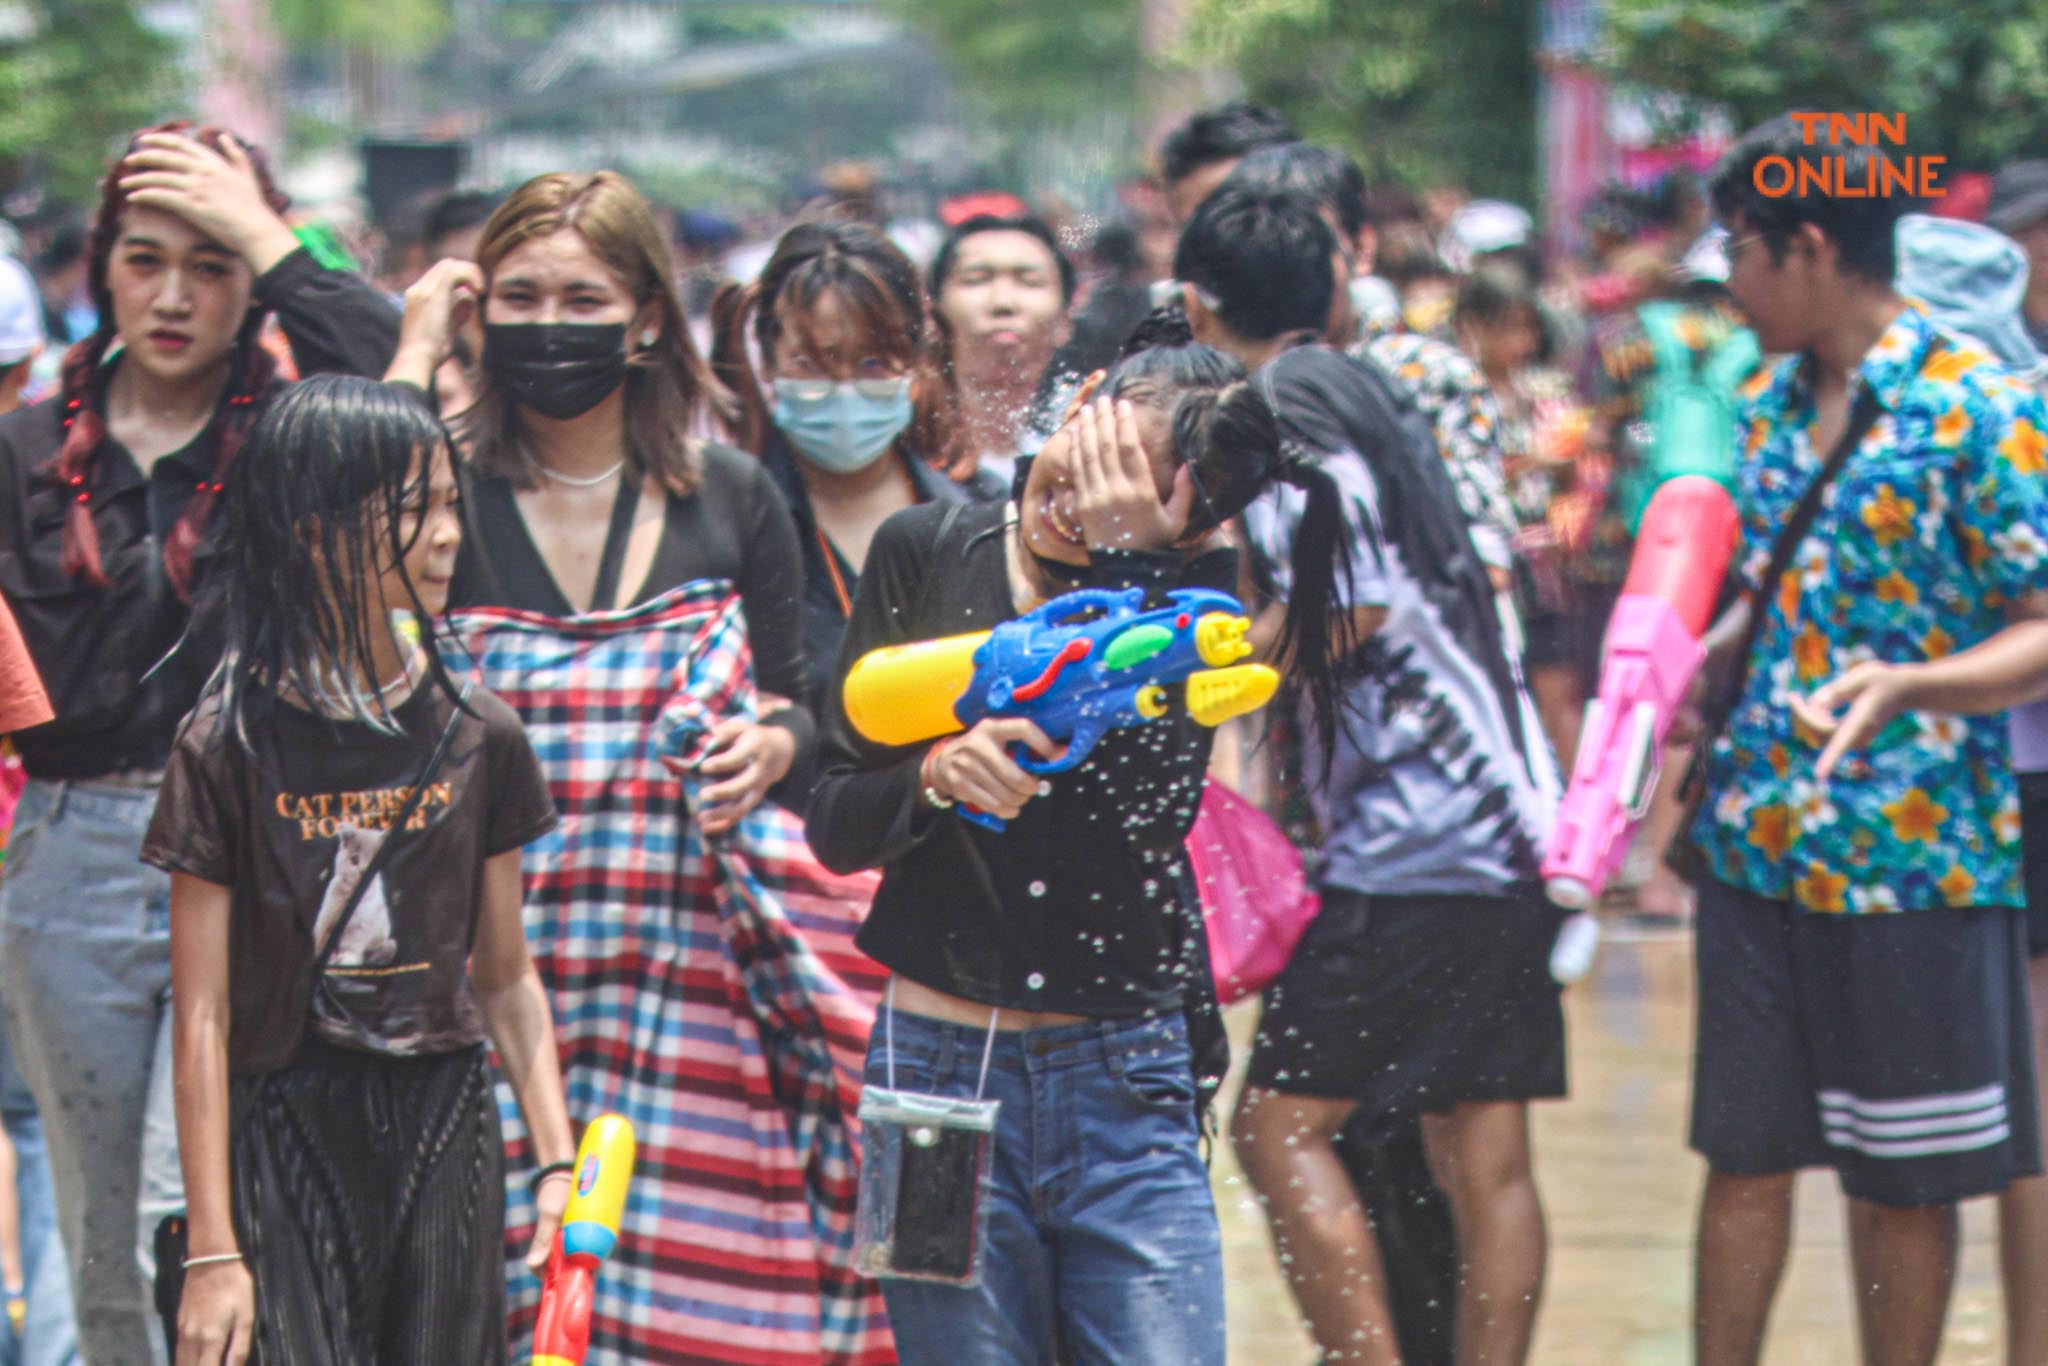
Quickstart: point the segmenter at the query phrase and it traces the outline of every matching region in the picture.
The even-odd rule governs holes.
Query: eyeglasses
[[[883,378],[864,378],[838,382],[828,378],[778,378],[773,383],[778,394],[800,402],[819,402],[831,398],[843,383],[861,397],[874,400],[894,399],[906,391],[911,381],[907,375]]]
[[[1723,245],[1723,252],[1732,268],[1748,248],[1768,235],[1760,231],[1747,234],[1740,237],[1731,237]]]

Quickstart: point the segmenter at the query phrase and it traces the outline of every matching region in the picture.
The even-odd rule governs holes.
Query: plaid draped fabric
[[[618,1248],[600,1276],[589,1360],[594,1366],[685,1362],[857,1366],[895,1359],[880,1293],[851,1272],[858,1088],[882,970],[855,949],[852,936],[875,888],[875,876],[836,877],[810,855],[798,817],[765,802],[727,836],[707,840],[690,815],[706,779],[671,774],[661,756],[701,759],[717,721],[754,714],[756,698],[740,602],[723,580],[688,584],[638,608],[566,619],[489,608],[451,618],[448,658],[520,712],[563,817],[558,830],[525,850],[526,927],[540,974],[550,991],[570,1113],[577,1126],[613,1110],[632,1121],[640,1153]],[[525,1361],[541,1288],[521,1262],[532,1231],[531,1148],[509,1088],[499,1083],[508,1154],[507,1246],[514,1361]]]

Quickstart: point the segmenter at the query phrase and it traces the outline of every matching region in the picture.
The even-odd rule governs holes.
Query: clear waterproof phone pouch
[[[975,1098],[937,1096],[894,1089],[893,980],[883,1008],[886,1065],[891,1087],[866,1087],[858,1110],[864,1136],[864,1160],[859,1181],[855,1226],[855,1266],[863,1275],[928,1281],[967,1287],[980,1284],[985,1233],[985,1207],[1000,1101],[981,1099],[994,1037],[994,1012]]]

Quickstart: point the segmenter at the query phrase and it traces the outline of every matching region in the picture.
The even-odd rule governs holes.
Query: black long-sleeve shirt
[[[1185,840],[1199,802],[1211,735],[1174,707],[1165,719],[1108,733],[1080,768],[1051,778],[1051,791],[1030,801],[1005,833],[991,832],[923,802],[919,768],[929,746],[888,747],[862,739],[845,718],[839,684],[854,661],[873,648],[987,629],[1015,616],[1007,574],[1003,506],[925,504],[891,516],[873,540],[821,724],[824,773],[810,806],[807,835],[824,864],[841,871],[881,866],[884,880],[857,942],[876,961],[930,988],[991,1005],[1110,1018],[1179,1007],[1191,962],[1184,937],[1197,922],[1180,903]],[[1199,555],[1095,552],[1093,587],[1145,587],[1153,596],[1175,587],[1233,588],[1236,556],[1228,549]]]
[[[213,423],[186,446],[157,460],[146,474],[128,449],[109,436],[101,450],[90,492],[108,589],[66,574],[60,563],[65,518],[76,492],[43,473],[64,442],[62,398],[56,397],[0,419],[0,589],[19,622],[56,713],[56,720],[14,736],[28,773],[40,779],[77,779],[164,767],[180,719],[190,710],[218,658],[218,644],[190,638],[167,659],[186,631],[191,607],[176,594],[162,565],[162,543],[201,481],[212,479],[217,450]],[[325,371],[380,376],[396,350],[400,316],[389,300],[356,274],[325,269],[302,248],[287,256],[255,282],[256,303],[275,312],[303,375]],[[195,555],[195,598],[213,557],[211,533]],[[280,381],[258,400],[265,404],[286,385]]]
[[[857,593],[861,574],[820,531],[811,500],[786,439],[772,428],[759,463],[789,509],[802,555],[803,571],[801,614],[803,643],[812,689],[801,700],[813,713],[820,714],[826,690],[836,665],[850,613],[850,595]],[[883,457],[901,461],[920,503],[957,503],[992,496],[986,488],[957,483],[923,461],[898,450]],[[821,772],[815,748],[799,758],[776,793],[777,799],[801,811]]]

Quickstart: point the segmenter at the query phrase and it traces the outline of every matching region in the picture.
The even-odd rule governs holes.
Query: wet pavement
[[[1685,1145],[1692,1026],[1690,936],[1685,930],[1634,931],[1613,923],[1592,972],[1567,995],[1572,1098],[1535,1111],[1537,1173],[1551,1232],[1549,1281],[1532,1359],[1547,1366],[1677,1366],[1690,1360],[1689,1330],[1692,1226],[1703,1168]],[[1857,1359],[1840,1201],[1831,1175],[1809,1172],[1800,1182],[1791,1264],[1778,1300],[1765,1357],[1766,1366],[1842,1366]],[[1310,1366],[1316,1355],[1278,1272],[1263,1219],[1225,1143],[1219,1143],[1213,1171],[1225,1248],[1232,1366]],[[1945,1366],[1989,1366],[2001,1360],[2002,1338],[1992,1206],[1979,1200],[1965,1209],[1963,1254],[1942,1361]],[[1249,1004],[1230,1013],[1237,1066],[1225,1101],[1232,1098],[1257,1011]]]

